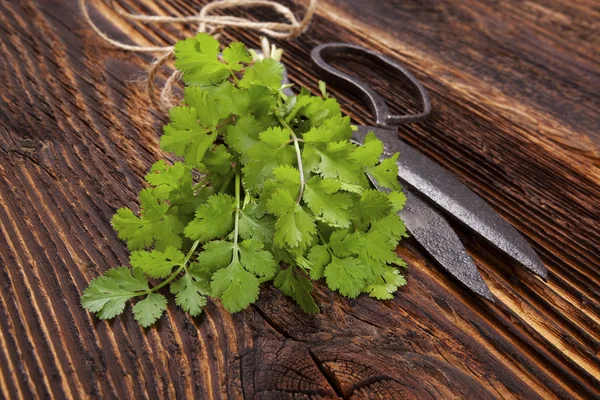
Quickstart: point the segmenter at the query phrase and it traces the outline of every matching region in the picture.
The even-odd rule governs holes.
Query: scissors
[[[451,275],[475,293],[493,302],[493,295],[444,214],[458,221],[483,238],[494,247],[506,254],[520,266],[546,280],[547,270],[534,250],[515,228],[503,219],[481,198],[443,168],[402,141],[398,134],[398,126],[405,123],[417,122],[427,118],[431,111],[431,103],[425,88],[408,70],[389,58],[360,46],[342,43],[329,43],[315,47],[310,54],[315,68],[325,79],[345,88],[365,101],[375,116],[375,126],[359,126],[353,135],[353,142],[362,144],[367,133],[372,130],[384,144],[384,158],[399,151],[400,155],[397,163],[399,168],[398,177],[407,199],[405,207],[399,214],[411,234],[434,260]],[[411,82],[417,90],[423,105],[423,111],[416,114],[393,115],[382,97],[364,82],[343,72],[329,64],[326,59],[348,54],[359,55],[392,68]],[[371,181],[378,190],[386,190],[378,185],[371,176]]]

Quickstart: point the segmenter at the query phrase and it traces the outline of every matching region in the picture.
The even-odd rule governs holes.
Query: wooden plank
[[[409,261],[408,283],[391,302],[378,302],[368,298],[346,300],[317,284],[316,296],[323,313],[309,317],[275,290],[267,286],[257,305],[231,316],[217,303],[211,301],[200,318],[190,318],[173,306],[154,328],[142,330],[128,313],[107,324],[79,308],[79,295],[89,280],[109,267],[127,263],[127,250],[110,228],[109,219],[118,206],[133,206],[145,172],[156,159],[164,156],[157,143],[164,116],[149,106],[142,86],[135,82],[151,59],[117,51],[104,44],[81,19],[76,0],[0,2],[0,264],[0,390],[6,398],[158,397],[259,398],[589,398],[600,397],[600,270],[599,206],[600,172],[598,9],[593,0],[566,3],[556,0],[481,2],[460,0],[371,2],[323,0],[308,34],[283,44],[292,81],[317,89],[308,54],[314,45],[335,40],[358,43],[394,57],[414,72],[432,94],[434,112],[430,121],[401,128],[403,138],[451,171],[529,238],[551,273],[547,283],[524,272],[463,228],[456,227],[497,299],[494,304],[473,297],[432,263],[411,239],[398,250]],[[167,44],[193,33],[189,28],[130,24],[100,2],[93,2],[92,16],[111,37],[134,42]],[[384,93],[395,111],[415,108],[407,88],[386,71],[348,59],[339,64],[350,71],[367,71],[362,76]],[[191,14],[200,6],[183,0],[154,1],[128,0],[122,3],[130,12]],[[357,122],[371,121],[366,108],[345,92],[330,88]],[[257,44],[255,33],[229,30],[225,37]]]

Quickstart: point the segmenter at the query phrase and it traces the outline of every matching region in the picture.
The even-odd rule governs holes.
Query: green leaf
[[[291,248],[298,247],[302,249],[306,248],[312,241],[313,236],[316,232],[316,227],[314,218],[307,213],[291,196],[290,193],[284,190],[278,190],[273,195],[267,204],[267,209],[272,213],[279,216],[275,226],[274,242],[277,246],[282,247],[287,246]]]
[[[320,80],[318,82],[318,86],[322,96],[326,98],[328,97],[326,89],[326,84],[324,81]]]
[[[184,231],[186,236],[194,240],[200,240],[200,242],[205,242],[212,239],[223,237],[227,234],[232,231],[234,222],[233,213],[235,206],[235,200],[232,196],[220,193],[209,197],[207,203],[199,207],[195,215],[195,219],[186,226]]]
[[[326,247],[322,245],[317,245],[312,247],[308,255],[308,259],[310,263],[310,276],[312,280],[317,280],[323,277],[324,271],[325,266],[331,262],[331,257]]]
[[[184,157],[187,165],[194,166],[201,162],[206,152],[213,144],[216,138],[217,134],[212,134],[200,126],[195,108],[182,106],[184,107],[173,107],[169,112],[171,119],[171,123],[163,127],[164,134],[161,138],[161,147],[166,151],[172,152],[179,156]]]
[[[265,214],[259,210],[259,206],[255,203],[251,203],[242,210],[239,223],[239,234],[242,239],[246,239],[253,238],[265,244],[265,247],[269,247],[273,241],[276,218],[269,214]]]
[[[137,251],[132,253],[130,257],[130,262],[133,267],[139,269],[152,278],[164,278],[171,274],[173,267],[182,264],[185,258],[184,254],[173,246],[170,246],[163,252],[156,250],[151,252],[145,251]]]
[[[341,141],[350,139],[352,134],[350,121],[350,117],[343,117],[339,114],[325,120],[322,125],[313,127],[303,135],[303,140],[308,143],[324,143]]]
[[[393,299],[395,293],[399,287],[406,284],[405,278],[401,275],[397,269],[389,266],[385,266],[382,272],[374,281],[374,282],[367,285],[364,291],[372,297],[382,300],[388,300]]]
[[[327,143],[326,147],[321,149],[316,149],[316,152],[320,155],[321,159],[318,165],[317,172],[325,178],[332,179],[338,179],[344,182],[357,184],[361,182],[364,178],[363,174],[356,162],[351,159],[350,156],[355,147],[347,141],[334,142]]]
[[[200,169],[208,173],[208,174],[225,175],[232,170],[232,158],[231,154],[224,145],[219,145],[212,149],[211,151],[207,152],[203,160],[203,168]]]
[[[92,280],[84,291],[81,297],[81,302],[82,306],[92,312],[96,313],[97,317],[101,319],[111,319],[122,313],[128,300],[137,295],[132,289],[132,287],[140,287],[144,290],[148,289],[148,285],[145,281],[145,287],[141,278],[128,275],[123,284],[118,280],[126,276],[125,267],[119,267],[117,271],[111,270],[107,271],[107,275],[98,277]]]
[[[198,263],[205,269],[209,271],[215,271],[218,269],[226,267],[231,261],[233,256],[233,243],[221,240],[217,240],[206,243],[202,249],[204,250],[198,255]]]
[[[292,110],[286,118],[286,122],[291,123],[295,120],[301,125],[311,127],[321,125],[326,119],[340,115],[340,107],[337,101],[332,98],[324,99],[307,94],[301,94],[296,97],[296,102]],[[305,124],[303,124],[298,120],[305,119]]]
[[[256,120],[252,115],[244,115],[239,119],[235,125],[230,125],[227,129],[227,134],[226,138],[227,144],[233,148],[238,154],[245,154],[250,147],[258,142],[259,138],[259,133],[265,130],[261,123]]]
[[[160,190],[147,188],[141,191],[140,194],[141,216],[137,217],[130,209],[124,208],[119,209],[113,217],[111,221],[112,226],[118,233],[119,238],[127,241],[130,250],[139,250],[150,246],[154,244],[157,250],[164,250],[169,246],[180,247],[182,242],[181,235],[183,229],[183,225],[177,217],[168,213],[170,206],[160,199]]]
[[[286,295],[294,299],[306,313],[313,314],[318,313],[319,309],[311,295],[312,289],[313,287],[311,281],[293,267],[288,268],[280,271],[277,275],[273,283],[279,289]]]
[[[248,52],[245,45],[240,42],[232,42],[223,52],[222,56],[224,61],[226,61],[229,66],[229,69],[236,71],[240,71],[244,66],[239,63],[249,63],[252,61],[252,57]]]
[[[260,242],[250,239],[240,242],[239,249],[240,261],[243,267],[248,271],[258,276],[265,277],[270,279],[275,275],[276,269],[276,264],[271,253],[268,251],[263,250],[263,246]]]
[[[355,212],[363,221],[375,221],[384,217],[392,211],[392,204],[388,199],[387,194],[374,189],[370,189],[362,192],[361,197],[355,208]]]
[[[329,246],[336,256],[341,257],[347,257],[354,254],[355,255],[359,254],[364,245],[365,235],[360,232],[350,233],[346,230],[337,230],[331,233],[329,240]],[[378,246],[378,243],[374,243],[374,246]]]
[[[392,157],[384,160],[378,165],[367,169],[367,173],[373,177],[380,186],[394,190],[399,191],[402,189],[398,181],[398,165],[396,164],[400,153],[395,153]]]
[[[394,211],[398,212],[399,211],[403,209],[406,203],[406,198],[403,192],[397,191],[393,191],[389,193],[388,194],[388,199],[392,204]]]
[[[332,180],[322,179],[318,176],[314,176],[306,183],[303,198],[313,213],[321,220],[335,227],[348,227],[350,224],[350,214],[348,210],[352,203],[351,197],[344,193],[334,193],[341,188],[341,183]]]
[[[162,315],[166,309],[167,305],[167,299],[163,295],[155,293],[149,293],[145,299],[137,302],[133,308],[134,317],[142,327],[147,327],[155,323]]]
[[[164,160],[160,160],[152,165],[150,172],[145,177],[145,179],[148,183],[157,188],[160,197],[167,197],[171,191],[177,188],[181,181],[186,180],[187,176],[190,175],[190,184],[191,182],[191,175],[186,167],[182,162],[177,162],[170,166],[167,165]]]
[[[176,295],[175,299],[177,304],[186,312],[193,316],[199,315],[207,302],[206,296],[210,294],[210,285],[199,264],[192,264],[188,269],[187,273],[176,281],[170,284],[170,289],[171,293]]]
[[[356,298],[362,292],[365,285],[365,280],[368,275],[368,270],[362,265],[358,259],[350,257],[346,258],[340,258],[333,256],[330,264],[325,269],[324,276],[325,274],[327,285],[333,290],[337,290],[343,295],[352,298]]]
[[[175,65],[179,71],[183,72],[183,78],[186,83],[203,86],[216,84],[226,79],[230,74],[228,66],[218,60],[219,47],[219,42],[207,33],[199,33],[195,38],[179,41],[174,47],[175,54],[176,58]]]
[[[294,167],[287,165],[281,165],[274,168],[272,172],[274,180],[267,180],[264,185],[264,190],[262,194],[262,198],[269,198],[273,192],[279,189],[288,191],[293,198],[297,198],[300,190],[300,178],[299,171]]]
[[[255,275],[245,270],[237,259],[234,259],[228,267],[219,270],[213,274],[211,284],[212,292],[212,296],[221,298],[224,307],[230,312],[234,313],[242,310],[258,299],[259,291],[259,281]]]
[[[291,165],[295,159],[295,154],[293,146],[285,146],[275,149],[262,142],[259,142],[251,147],[246,154],[248,161],[243,169],[243,182],[246,189],[251,192],[257,192],[262,189],[266,180],[272,178],[273,170],[279,165]]]
[[[272,147],[278,147],[282,145],[290,142],[290,134],[288,130],[284,128],[280,127],[272,127],[261,133],[259,135],[260,140]]]
[[[351,155],[351,158],[357,162],[364,167],[372,167],[376,165],[379,161],[380,157],[383,152],[384,147],[383,143],[378,139],[372,131],[369,131],[366,136],[363,145],[356,148]]]
[[[266,58],[256,62],[250,67],[246,69],[244,76],[239,83],[239,87],[247,88],[253,85],[258,85],[267,87],[274,91],[279,89],[281,85],[283,74],[283,67],[281,63],[270,58]]]
[[[112,268],[103,273],[105,277],[110,278],[116,281],[121,289],[132,292],[141,291],[149,290],[147,279],[144,274],[140,269],[134,268],[133,270],[127,267],[121,266],[122,267]]]
[[[217,102],[210,92],[199,87],[195,86],[189,86],[184,89],[184,102],[196,111],[197,120],[203,128],[211,128],[216,126],[221,118],[227,117],[228,114],[222,116],[219,109],[217,106]],[[225,111],[229,111],[226,108]]]

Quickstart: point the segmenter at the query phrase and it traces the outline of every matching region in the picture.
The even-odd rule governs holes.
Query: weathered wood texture
[[[107,268],[127,261],[127,251],[108,224],[113,211],[123,205],[133,206],[145,172],[162,153],[157,143],[164,116],[151,109],[138,82],[149,59],[109,48],[83,22],[75,0],[5,0],[0,2],[0,388],[3,398],[163,397],[230,398],[545,398],[594,398],[600,396],[600,200],[600,33],[600,9],[596,0],[467,1],[463,0],[323,1],[309,33],[290,43],[283,43],[292,80],[316,88],[307,54],[315,44],[331,41],[357,42],[387,54],[409,67],[430,91],[435,111],[428,122],[401,128],[401,136],[454,173],[529,238],[551,273],[547,283],[522,271],[463,229],[458,229],[498,301],[493,304],[473,297],[427,259],[412,240],[398,249],[409,262],[408,283],[391,302],[378,302],[365,297],[350,301],[317,286],[317,298],[323,312],[315,317],[306,316],[287,299],[268,287],[255,307],[231,316],[218,303],[210,303],[201,317],[192,319],[173,306],[152,330],[138,327],[129,312],[110,323],[99,321],[79,307],[79,296],[89,280]],[[180,27],[138,25],[125,22],[99,0],[93,2],[92,15],[110,36],[140,43],[168,43],[192,33]],[[389,89],[387,98],[395,109],[412,106],[399,81],[377,69],[358,69],[351,60],[343,66],[359,71],[381,90]],[[184,0],[122,0],[123,7],[136,12],[192,13],[199,6]],[[358,122],[370,121],[367,109],[350,97],[331,88]],[[230,30],[227,37],[257,43],[255,34]]]

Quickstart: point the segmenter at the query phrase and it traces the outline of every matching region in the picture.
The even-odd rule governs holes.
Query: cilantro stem
[[[237,247],[238,241],[239,225],[239,221],[241,210],[240,206],[241,192],[241,175],[240,170],[241,169],[237,168],[235,174],[235,187],[236,209],[235,214],[234,237],[234,247]]]
[[[177,270],[161,283],[143,292],[139,293],[139,296],[149,294],[163,287],[173,280],[182,270],[186,269],[187,264],[200,243],[199,239],[193,243],[191,248],[185,258],[183,262],[182,262]]]
[[[281,116],[277,115],[277,117],[281,125],[289,131],[293,141],[297,158],[298,167],[300,178],[300,188],[298,197],[296,203],[299,204],[303,196],[304,189],[306,184],[305,179],[302,160],[301,156],[301,152],[299,144],[300,139],[298,138],[293,130]]]

